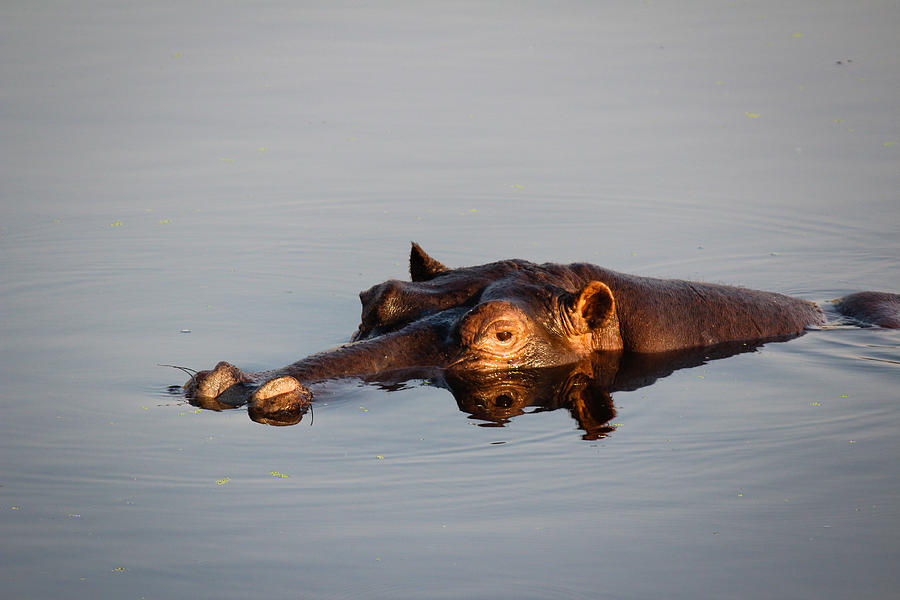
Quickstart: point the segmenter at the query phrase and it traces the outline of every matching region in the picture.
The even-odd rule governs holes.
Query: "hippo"
[[[252,419],[275,425],[297,423],[313,401],[311,385],[345,377],[386,384],[418,379],[450,389],[461,409],[489,423],[502,424],[529,406],[569,409],[589,440],[607,434],[614,411],[609,394],[615,390],[636,389],[681,368],[755,349],[765,343],[785,341],[826,324],[826,315],[816,303],[776,293],[716,284],[630,275],[589,264],[540,264],[514,259],[465,268],[448,268],[412,242],[409,263],[411,281],[389,280],[360,293],[362,312],[360,324],[348,343],[275,370],[250,373],[222,361],[213,369],[193,373],[182,389],[190,402],[206,408],[219,409],[247,405]],[[862,291],[832,302],[835,312],[863,326],[900,327],[900,294]]]

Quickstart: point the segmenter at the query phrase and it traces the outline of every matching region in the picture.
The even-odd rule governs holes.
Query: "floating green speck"
[[[231,477],[225,477],[225,478],[217,480],[216,483],[218,485],[224,485],[231,481]]]
[[[746,112],[745,115],[749,118],[760,118],[761,116],[761,114],[757,113]]]
[[[110,223],[110,227],[114,227],[121,226],[124,224],[119,220],[116,220],[115,222]]]

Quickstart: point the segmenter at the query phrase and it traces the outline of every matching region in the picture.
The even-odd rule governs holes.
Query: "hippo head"
[[[414,242],[410,257],[411,282],[391,280],[360,293],[363,315],[353,341],[370,340],[386,334],[405,330],[419,322],[443,329],[444,364],[434,365],[455,369],[489,370],[544,367],[574,363],[599,350],[620,350],[622,345],[614,297],[609,287],[571,268],[558,265],[537,265],[523,260],[508,260],[474,267],[450,269],[428,255]]]
[[[223,361],[212,370],[195,373],[183,388],[194,403],[215,402],[215,406],[249,403],[252,415],[265,417],[268,422],[295,422],[312,400],[308,385],[346,376],[375,380],[426,368],[457,375],[492,374],[577,364],[601,350],[621,351],[622,343],[615,300],[609,287],[594,277],[598,272],[583,265],[537,265],[523,260],[509,260],[473,267],[449,269],[413,244],[410,259],[411,282],[387,281],[361,293],[362,319],[351,343],[329,351],[318,353],[275,371],[247,373]],[[510,393],[496,397],[513,398]]]

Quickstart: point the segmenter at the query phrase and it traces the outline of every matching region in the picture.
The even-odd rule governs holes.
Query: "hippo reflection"
[[[615,429],[609,423],[616,414],[611,393],[618,391],[631,391],[647,386],[679,369],[699,366],[710,361],[757,349],[759,343],[724,343],[711,348],[691,349],[652,354],[625,353],[616,351],[595,353],[579,362],[564,366],[485,371],[427,368],[405,369],[363,378],[367,382],[391,391],[404,388],[403,383],[413,380],[425,381],[429,385],[449,390],[456,400],[459,410],[484,426],[503,426],[515,417],[528,413],[567,409],[587,440],[597,440]],[[299,423],[309,407],[308,403],[300,403],[296,409],[260,410],[252,403],[248,403],[248,413],[254,421],[271,425],[293,425]],[[247,402],[249,388],[237,387],[217,399],[199,396],[189,398],[191,403],[204,409],[219,410],[238,408]]]
[[[453,395],[460,410],[472,418],[484,421],[483,425],[502,426],[515,417],[530,412],[549,411],[566,408],[583,432],[582,439],[595,440],[605,436],[615,429],[610,423],[616,413],[611,393],[618,391],[632,391],[651,384],[678,369],[702,365],[711,360],[754,350],[759,345],[744,343],[718,345],[713,349],[694,349],[655,354],[608,352],[597,353],[573,365],[512,371],[448,371],[435,384],[447,387]]]
[[[252,419],[272,424],[297,423],[313,399],[309,385],[348,376],[377,383],[423,378],[450,389],[462,410],[487,421],[501,424],[533,405],[545,409],[568,408],[589,439],[607,434],[614,411],[610,394],[616,390],[640,388],[677,369],[753,349],[766,342],[787,340],[826,322],[822,310],[813,303],[775,293],[705,283],[637,277],[586,264],[536,264],[518,259],[450,270],[413,243],[410,259],[411,282],[387,281],[361,293],[362,320],[350,343],[306,358],[278,370],[249,374],[226,362],[193,375],[184,387],[186,396],[197,406],[218,409],[247,405]],[[900,295],[864,291],[835,302],[835,311],[866,324],[900,328]]]

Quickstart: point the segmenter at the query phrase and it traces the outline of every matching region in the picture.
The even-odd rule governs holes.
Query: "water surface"
[[[900,592],[899,372],[900,336],[887,330],[836,328],[676,372],[648,387],[614,394],[614,432],[587,441],[567,411],[529,411],[498,429],[461,411],[450,392],[413,380],[395,391],[346,381],[324,387],[311,420],[284,429],[252,423],[245,411],[202,412],[167,390],[185,377],[158,362],[208,368],[223,358],[249,370],[277,367],[347,340],[359,320],[358,291],[390,278],[404,278],[410,239],[451,267],[516,257],[542,262],[588,261],[626,272],[746,285],[823,301],[863,288],[900,292],[900,53],[896,2],[599,3],[388,3],[146,4],[12,2],[0,9],[0,159],[4,165],[0,201],[0,403],[0,584],[4,597],[389,598],[886,598]]]

